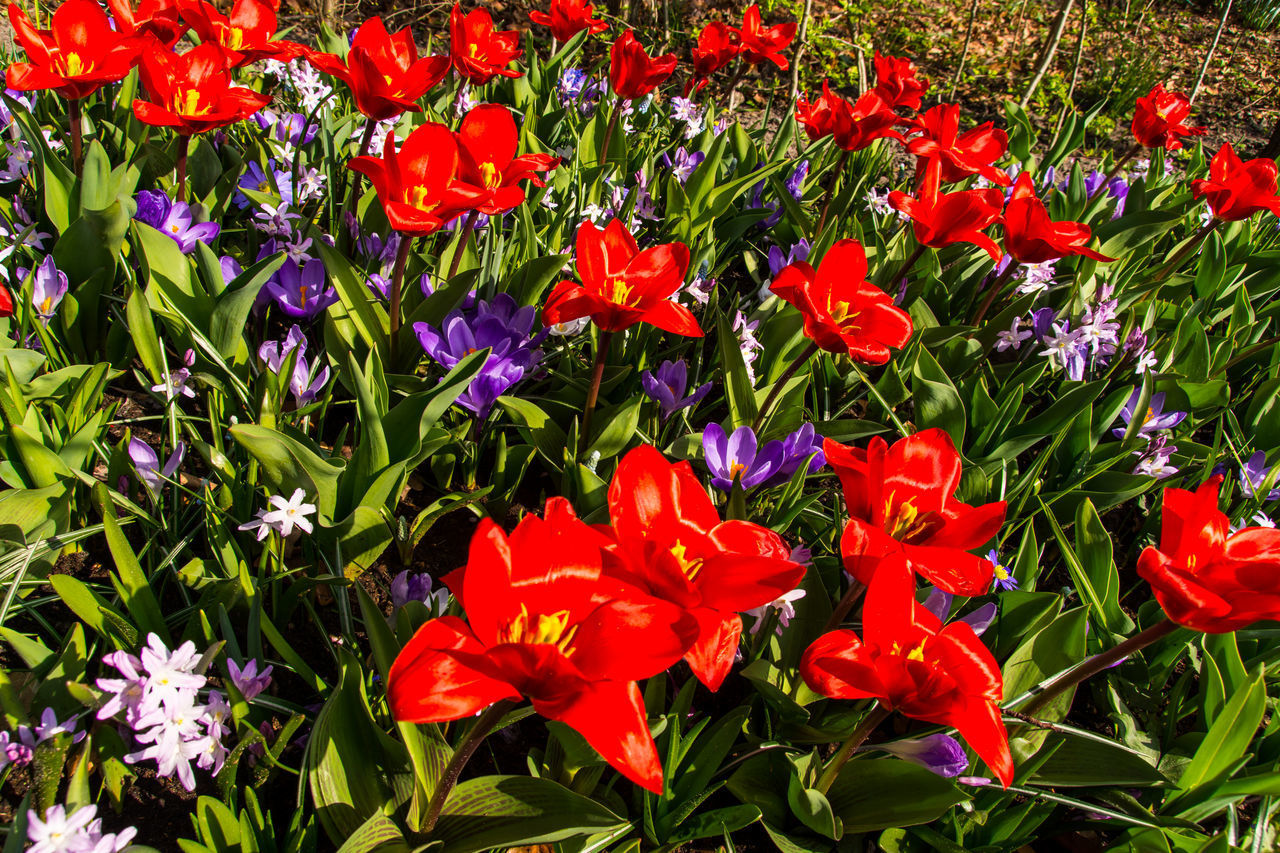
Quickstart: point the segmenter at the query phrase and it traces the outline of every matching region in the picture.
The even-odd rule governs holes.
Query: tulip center
[[[88,70],[88,66],[78,53],[72,52],[65,55],[62,62],[65,76],[77,76],[83,74]]]
[[[921,640],[921,642],[903,655],[903,648],[901,644],[895,642],[892,648],[892,654],[899,656],[904,656],[909,660],[919,661],[923,662],[925,658],[924,652],[925,640]]]
[[[227,34],[225,46],[232,50],[241,50],[244,45],[244,32],[242,28],[236,27],[231,27]]]
[[[468,44],[468,56],[473,59],[477,57],[479,53],[479,45],[475,43]]]
[[[437,205],[427,199],[429,189],[425,186],[416,186],[411,188],[411,197],[410,204],[414,207],[425,212],[429,212],[435,209]]]
[[[556,646],[566,657],[571,656],[575,650],[571,644],[579,626],[569,624],[570,613],[567,609],[550,614],[541,614],[531,617],[525,604],[521,604],[520,613],[498,632],[498,642],[507,643],[547,644]]]
[[[678,541],[669,550],[678,563],[685,576],[691,581],[696,579],[704,564],[704,560],[699,557],[689,558],[686,546]]]
[[[484,162],[479,165],[479,170],[486,188],[494,189],[500,186],[501,182],[501,172],[493,162]]]
[[[846,329],[856,324],[861,312],[856,311],[852,311],[850,303],[842,301],[831,303],[830,310],[832,318],[842,329]]]
[[[177,110],[174,110],[182,115],[193,116],[202,115],[209,111],[208,107],[201,107],[200,102],[200,91],[193,89],[187,91],[183,100]]]
[[[940,515],[933,511],[921,512],[913,503],[914,498],[894,506],[892,493],[885,501],[884,510],[884,530],[895,540],[909,544],[921,543],[943,526],[944,522]]]
[[[615,304],[626,306],[633,306],[632,289],[621,276],[613,276],[606,280],[603,290],[603,294],[607,300]]]

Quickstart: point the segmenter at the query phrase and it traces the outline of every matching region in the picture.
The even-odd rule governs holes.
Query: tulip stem
[[[1224,220],[1215,218],[1204,226],[1156,273],[1153,280],[1159,282],[1165,278],[1190,254],[1199,246],[1208,235],[1222,225]]]
[[[467,212],[460,230],[460,237],[453,256],[446,281],[451,279],[457,274],[461,261],[474,230],[476,211]]]
[[[921,242],[897,271],[885,284],[885,288],[891,292],[890,288],[895,287],[902,279],[906,277],[916,263],[922,256],[928,247]]]
[[[1087,659],[1048,684],[1026,705],[1020,709],[1020,713],[1033,716],[1059,694],[1070,689],[1177,630],[1179,625],[1166,618],[1107,651]]]
[[[579,455],[583,454],[588,446],[592,417],[597,401],[608,352],[614,333],[610,331],[602,331],[598,342],[589,391],[584,409],[582,426],[579,438]]]
[[[728,96],[727,112],[732,112],[735,108],[735,103],[738,90],[747,68],[747,64],[739,58],[729,87]]]
[[[996,278],[989,287],[989,292],[971,321],[970,326],[977,326],[982,322],[997,296],[1003,289],[1008,280],[1013,276],[1020,264],[1010,256],[1008,265]]]
[[[83,168],[81,99],[69,99],[69,120],[74,174],[77,179],[81,177]]]
[[[827,188],[826,195],[819,222],[813,236],[814,240],[820,238],[826,223],[839,179],[850,153],[850,150],[843,150],[837,161]]]
[[[838,629],[845,617],[862,597],[868,587],[860,581],[853,578],[848,589],[836,606],[823,629],[823,634]]]
[[[422,834],[429,834],[437,823],[445,802],[458,781],[464,767],[484,739],[496,725],[517,703],[510,699],[499,701],[488,707],[478,718],[463,740],[455,750],[444,770],[430,801],[421,828]]]
[[[340,235],[346,235],[346,220],[354,204],[355,192],[359,185],[359,177],[354,182],[350,181],[351,171],[348,163],[348,168],[343,170],[343,176],[341,189],[337,198],[341,200],[342,205],[335,228]],[[375,119],[369,118],[363,132],[357,156],[362,157],[368,154],[378,123]]]
[[[891,714],[891,710],[880,705],[876,705],[857,727],[828,762],[814,787],[819,792],[825,795],[830,789],[844,766],[875,729]]]
[[[190,135],[182,134],[178,138],[178,148],[176,158],[176,201],[185,202],[185,187],[190,139]]]
[[[758,431],[764,422],[777,398],[782,392],[786,384],[799,369],[803,365],[807,364],[820,349],[817,343],[811,342],[799,356],[789,364],[782,374],[772,385],[770,391],[752,423],[752,432]]]
[[[389,313],[389,347],[390,361],[393,368],[397,360],[399,331],[401,323],[401,303],[403,278],[408,258],[414,239],[412,235],[402,233],[395,261],[391,286]]]
[[[1121,156],[1106,175],[1104,179],[1086,201],[1086,205],[1095,200],[1107,187],[1129,161],[1143,150],[1141,143],[1136,143]]]
[[[613,106],[607,123],[600,155],[601,179],[603,179],[604,173],[608,166],[609,146],[622,109],[622,100],[620,96],[615,95]]]

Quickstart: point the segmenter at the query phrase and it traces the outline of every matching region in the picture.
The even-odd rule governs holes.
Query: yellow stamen
[[[678,541],[670,549],[671,554],[675,557],[682,571],[690,581],[695,580],[702,568],[704,563],[703,559],[697,557],[690,559],[687,554],[687,547]]]
[[[185,93],[185,98],[181,106],[177,111],[182,114],[192,116],[202,114],[208,110],[200,107],[200,94],[198,90],[190,90]]]
[[[501,173],[495,164],[490,162],[484,162],[478,165],[485,187],[491,189],[497,188],[501,182]]]
[[[244,44],[244,33],[242,29],[238,27],[231,27],[227,34],[225,46],[232,50],[241,50]]]
[[[81,75],[88,71],[89,67],[77,53],[72,52],[65,55],[63,62],[64,75],[70,77]]]
[[[602,291],[602,295],[609,301],[617,305],[630,306],[634,303],[631,296],[632,287],[620,276],[608,278]]]
[[[498,641],[506,643],[550,644],[556,646],[567,658],[573,654],[572,642],[578,627],[569,625],[570,611],[564,610],[551,614],[538,614],[532,622],[526,605],[521,604],[521,613],[498,632]]]
[[[416,186],[410,189],[410,196],[409,203],[416,208],[425,212],[429,212],[437,206],[434,202],[429,202],[427,198],[428,188],[424,186]]]

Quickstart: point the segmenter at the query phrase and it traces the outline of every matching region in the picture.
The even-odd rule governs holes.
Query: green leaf
[[[627,821],[600,803],[582,796],[550,780],[519,776],[486,776],[461,782],[451,793],[446,801],[438,823],[430,837],[445,843],[439,853],[477,853],[495,848],[554,843],[614,831],[627,825]]]
[[[275,430],[255,425],[242,424],[230,427],[231,435],[259,462],[264,485],[274,493],[288,496],[295,488],[303,488],[309,498],[314,495],[320,515],[325,519],[332,519],[338,495],[338,479],[345,466],[344,461],[322,458],[300,441]]]
[[[111,627],[106,614],[111,613],[118,621],[128,624],[126,619],[104,599],[82,582],[69,575],[56,574],[50,577],[49,582],[67,607],[83,622],[105,638],[115,639],[119,637],[119,631]]]
[[[521,431],[547,461],[558,470],[563,468],[568,453],[567,438],[564,432],[544,411],[531,401],[516,397],[500,396],[496,402],[518,423],[523,425]]]
[[[350,835],[338,850],[338,853],[397,853],[410,853],[413,849],[406,841],[400,828],[384,814],[379,812],[370,816],[354,833]]]
[[[1052,751],[1051,756],[1030,776],[1030,782],[1052,787],[1095,787],[1124,786],[1137,787],[1166,785],[1170,781],[1139,753],[1119,743],[1102,739],[1096,736],[1086,737],[1064,730],[1050,733],[1041,751]]]
[[[963,399],[955,386],[934,357],[925,349],[921,348],[912,370],[912,384],[913,400],[917,415],[917,423],[920,428],[939,427],[945,430],[953,440],[957,448],[963,448],[967,421]]]
[[[1237,689],[1217,720],[1213,723],[1177,782],[1180,792],[1169,803],[1170,808],[1207,782],[1213,780],[1244,756],[1262,719],[1267,700],[1264,671],[1260,668],[1243,684]]]
[[[827,795],[834,813],[843,823],[845,835],[926,823],[935,820],[953,806],[970,798],[951,781],[913,763],[895,760],[854,760],[845,765]]]
[[[588,455],[599,452],[601,459],[610,459],[620,454],[637,434],[642,404],[645,398],[635,397],[609,410],[600,412],[597,423],[603,423],[604,427],[589,448]]]
[[[263,285],[284,263],[286,255],[282,252],[263,259],[242,272],[219,294],[211,316],[209,338],[210,342],[225,359],[234,359],[239,348],[244,345],[244,333],[249,314]]]
[[[735,428],[753,423],[758,413],[754,389],[747,373],[744,358],[736,337],[731,328],[728,318],[730,314],[726,311],[716,318],[717,341],[721,367],[724,372],[724,386],[731,417],[731,427]]]
[[[94,496],[102,516],[104,532],[115,567],[121,599],[140,630],[145,633],[153,632],[169,644],[170,638],[159,604],[144,572],[115,515],[115,508],[106,485],[100,483],[94,490]]]

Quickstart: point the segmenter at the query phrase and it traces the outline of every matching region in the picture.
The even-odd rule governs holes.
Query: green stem
[[[343,169],[343,179],[338,198],[342,200],[342,205],[335,228],[339,236],[347,234],[346,220],[354,204],[356,192],[359,186],[359,177],[354,181],[350,181],[351,169]],[[362,157],[367,155],[378,125],[378,121],[369,118],[362,135],[357,157]]]
[[[895,292],[899,282],[909,273],[916,263],[922,256],[928,247],[923,244],[919,244],[909,257],[905,260],[903,264],[897,271],[884,285],[885,289],[891,293]]]
[[[601,179],[603,179],[604,173],[607,169],[608,164],[609,146],[622,109],[622,98],[616,94],[603,139],[600,155]]]
[[[1135,143],[1132,147],[1125,152],[1116,162],[1100,184],[1089,197],[1086,202],[1086,205],[1096,199],[1101,193],[1105,192],[1108,185],[1120,172],[1127,163],[1134,157],[1142,151],[1143,147],[1140,143]]]
[[[190,135],[179,135],[176,162],[176,200],[180,202],[185,201],[185,188],[189,149]]]
[[[584,410],[581,432],[579,436],[579,455],[584,452],[588,445],[592,418],[597,401],[608,352],[614,333],[610,331],[602,331],[599,340],[588,394]]]
[[[988,294],[969,324],[976,327],[981,323],[996,298],[1020,265],[1017,261],[1010,257],[1009,262],[1004,271],[999,274],[996,279],[990,286]]]
[[[69,104],[69,119],[74,173],[76,178],[81,178],[83,167],[81,99],[70,99]]]
[[[474,230],[476,211],[471,211],[465,217],[460,233],[459,241],[452,260],[446,281],[452,279],[457,273],[468,243]]]
[[[1021,713],[1032,716],[1059,694],[1071,689],[1129,656],[1174,632],[1180,626],[1166,618],[1109,650],[1084,661],[1048,685],[1033,698],[1031,702],[1020,709]]]
[[[828,793],[840,771],[853,755],[879,724],[891,714],[892,710],[876,705],[842,745],[835,755],[828,761],[814,788],[822,794]]]
[[[832,174],[827,190],[826,195],[819,222],[813,236],[816,241],[823,232],[835,194],[837,185],[844,166],[850,154],[849,150],[842,150]]]
[[[867,588],[860,580],[853,579],[847,591],[837,604],[823,629],[823,634],[838,629],[845,617],[862,597]]]
[[[492,705],[481,714],[455,751],[445,768],[429,803],[421,828],[422,833],[429,834],[437,823],[445,802],[456,784],[465,765],[483,740],[507,712],[517,704],[514,700],[502,700]]]
[[[389,346],[390,362],[393,367],[397,361],[398,345],[398,339],[401,322],[401,304],[403,279],[408,257],[415,238],[408,234],[401,234],[401,242],[397,252],[393,273],[390,297],[389,316]]]
[[[787,383],[803,364],[807,364],[819,350],[818,344],[812,343],[786,368],[781,376],[773,384],[752,425],[753,432],[758,431],[764,422],[771,408]]]
[[[1154,282],[1162,281],[1189,255],[1198,248],[1205,238],[1223,224],[1223,220],[1215,218],[1204,226],[1159,270],[1153,278]]]

